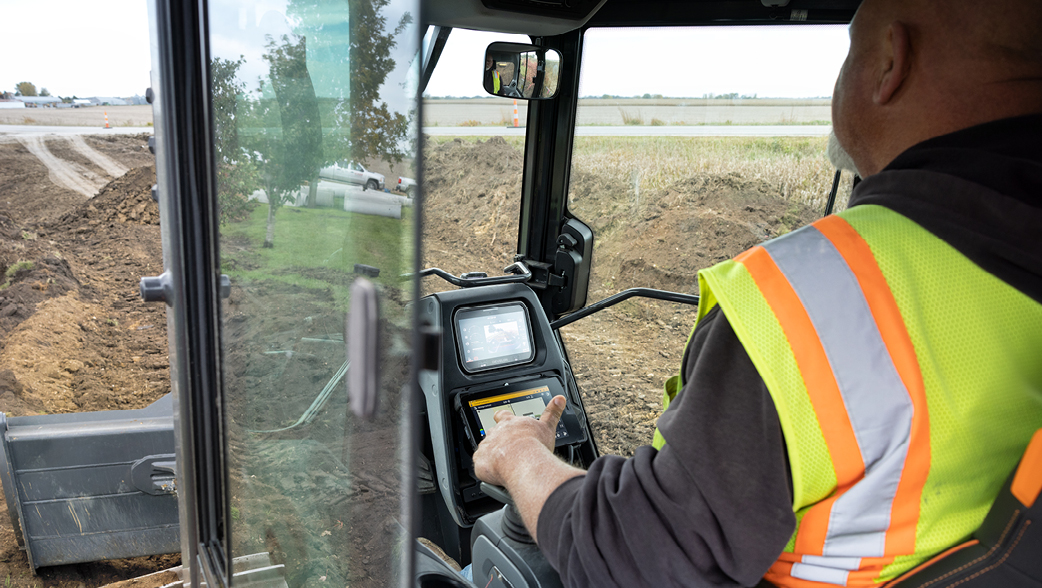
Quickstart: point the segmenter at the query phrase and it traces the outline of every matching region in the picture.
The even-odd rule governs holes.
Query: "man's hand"
[[[565,398],[559,395],[552,399],[538,420],[526,417],[519,417],[506,410],[495,413],[496,427],[487,433],[485,439],[481,441],[474,456],[475,473],[479,479],[492,484],[507,486],[512,466],[518,465],[520,460],[545,451],[552,453],[556,438],[555,433],[566,403]]]
[[[533,538],[537,537],[537,527],[539,514],[551,493],[570,478],[584,475],[584,471],[567,464],[553,455],[556,428],[565,408],[565,397],[556,395],[550,402],[538,420],[514,415],[508,411],[497,412],[494,416],[497,424],[480,444],[473,457],[477,478],[489,483],[504,486],[511,494],[512,498]]]

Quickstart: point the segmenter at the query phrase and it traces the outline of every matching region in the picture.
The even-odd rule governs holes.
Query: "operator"
[[[484,79],[484,86],[486,90],[496,94],[500,94],[501,80],[500,75],[496,67],[491,53],[487,53],[486,57]]]
[[[701,303],[679,376],[667,383],[667,409],[659,419],[655,446],[640,447],[630,459],[606,455],[581,472],[550,453],[564,397],[555,398],[539,421],[497,412],[498,424],[474,453],[477,476],[508,488],[533,536],[567,586],[752,586],[765,579],[778,586],[879,586],[967,538],[975,531],[1042,420],[1042,22],[1042,2],[1029,0],[864,0],[850,26],[851,48],[837,80],[832,106],[835,133],[864,179],[854,191],[847,209],[699,273]]]

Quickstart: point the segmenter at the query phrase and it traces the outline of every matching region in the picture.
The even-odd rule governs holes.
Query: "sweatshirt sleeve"
[[[657,423],[667,443],[660,452],[649,446],[640,447],[631,459],[608,455],[595,460],[586,475],[568,481],[551,494],[538,518],[538,543],[567,586],[755,586],[785,547],[795,528],[787,460],[779,420],[768,391],[722,312],[716,307],[702,319],[684,355],[685,386]]]

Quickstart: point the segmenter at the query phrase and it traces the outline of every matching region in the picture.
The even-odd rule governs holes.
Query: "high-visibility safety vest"
[[[494,93],[499,93],[501,85],[500,75],[498,71],[493,70],[493,83]]]
[[[772,395],[787,447],[797,529],[765,579],[781,587],[879,586],[968,537],[976,530],[1037,428],[1042,427],[1042,305],[992,275],[908,218],[880,206],[864,205],[825,218],[701,272],[699,320],[719,304]],[[667,385],[666,404],[683,386],[676,376]],[[656,431],[656,446],[666,442]]]

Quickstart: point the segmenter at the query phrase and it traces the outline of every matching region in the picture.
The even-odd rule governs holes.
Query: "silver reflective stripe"
[[[801,558],[802,563],[822,567],[827,567],[851,571],[859,570],[862,558],[854,557],[826,557],[810,555],[803,555]]]
[[[829,239],[812,225],[765,244],[765,248],[799,297],[819,337],[841,393],[865,467],[865,476],[838,499],[833,505],[823,552],[825,556],[852,557],[882,557],[894,499],[907,455],[913,412],[912,400],[893,363],[855,275]]]
[[[793,563],[790,573],[792,577],[805,580],[825,583],[843,586],[847,585],[849,571],[826,567],[822,567],[800,563]]]

